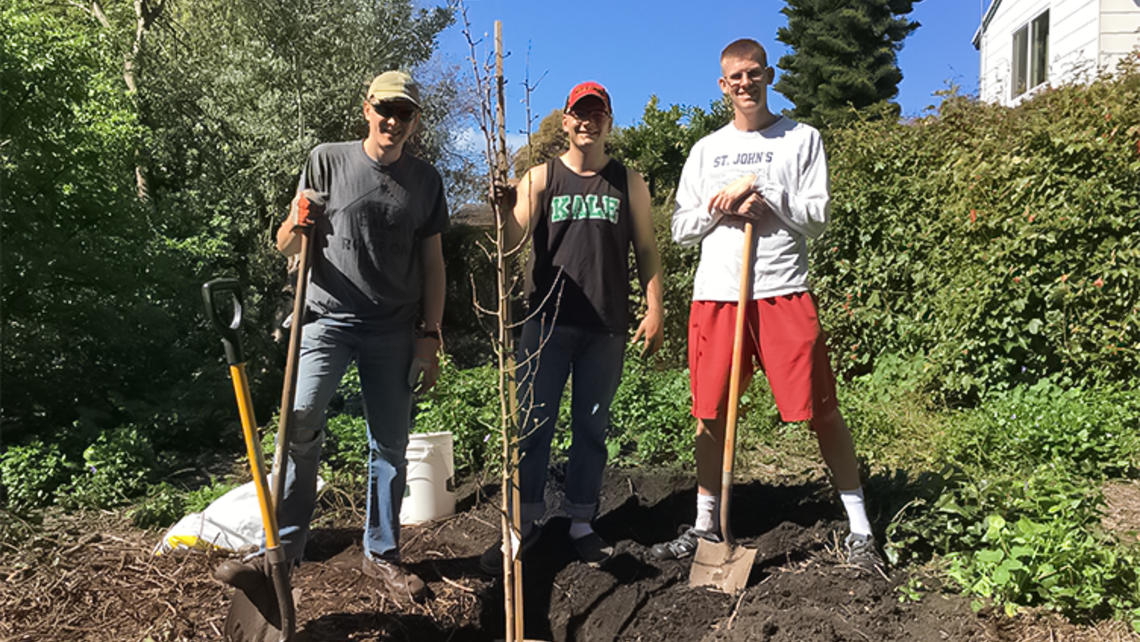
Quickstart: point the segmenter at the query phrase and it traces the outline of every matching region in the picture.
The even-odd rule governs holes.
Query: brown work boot
[[[414,573],[403,568],[398,563],[376,558],[371,558],[364,555],[362,569],[365,575],[380,580],[390,595],[395,600],[409,600],[420,602],[426,597],[427,587],[421,578]]]

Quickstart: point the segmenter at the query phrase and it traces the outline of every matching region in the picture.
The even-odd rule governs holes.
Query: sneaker
[[[480,556],[479,563],[481,570],[488,575],[497,576],[501,575],[503,571],[503,562],[502,539],[500,538]],[[519,557],[524,556],[538,541],[541,533],[540,528],[536,523],[527,535],[523,537],[519,546]]]
[[[594,567],[598,567],[612,556],[614,552],[614,546],[603,539],[595,532],[590,532],[589,534],[579,538],[571,540],[573,546],[579,557],[590,566]]]
[[[416,602],[422,601],[426,596],[427,588],[423,580],[414,573],[405,569],[397,563],[365,555],[363,559],[362,570],[365,575],[379,580],[385,587],[391,597],[398,601],[402,601],[406,598]]]
[[[848,535],[845,541],[847,552],[847,564],[873,574],[881,574],[885,572],[886,564],[877,549],[877,543],[872,535],[857,535],[853,533]]]
[[[690,527],[682,532],[676,539],[668,542],[655,544],[651,550],[652,555],[657,559],[661,560],[682,559],[692,556],[695,552],[701,539],[716,543],[723,541],[718,533],[703,531]]]

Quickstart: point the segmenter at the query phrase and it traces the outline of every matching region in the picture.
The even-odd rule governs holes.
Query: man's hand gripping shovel
[[[730,526],[730,506],[738,413],[746,315],[746,308],[751,290],[751,275],[753,259],[753,224],[749,221],[745,225],[742,269],[735,329],[723,453],[720,507],[720,519],[723,541],[717,543],[700,538],[690,573],[690,587],[711,587],[730,594],[739,592],[746,585],[758,550],[739,546],[735,543]]]
[[[208,316],[222,337],[237,397],[247,451],[261,512],[266,542],[264,564],[246,564],[232,560],[224,562],[215,570],[215,577],[236,588],[225,625],[225,639],[229,642],[290,642],[296,640],[296,615],[294,597],[290,584],[290,564],[280,544],[276,508],[283,494],[292,420],[309,259],[308,207],[304,207],[305,221],[297,220],[301,239],[300,259],[294,304],[273,475],[274,486],[272,496],[268,487],[246,374],[239,333],[242,317],[241,286],[235,279],[216,279],[203,285],[203,295]],[[226,295],[232,307],[232,316],[228,322],[218,314],[218,300]],[[319,208],[323,207],[323,198],[308,192],[306,198]]]

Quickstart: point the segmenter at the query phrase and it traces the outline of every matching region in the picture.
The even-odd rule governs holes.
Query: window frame
[[[1046,83],[1049,77],[1049,62],[1050,10],[1047,8],[1013,31],[1010,73],[1011,98],[1016,99]]]

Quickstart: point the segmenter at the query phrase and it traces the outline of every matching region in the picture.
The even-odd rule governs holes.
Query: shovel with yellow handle
[[[244,564],[235,560],[224,561],[214,573],[217,578],[236,588],[225,626],[225,639],[229,642],[288,642],[295,639],[296,614],[290,583],[288,563],[280,543],[274,504],[269,489],[246,372],[239,332],[242,320],[241,284],[235,279],[215,279],[203,285],[202,292],[208,317],[222,337],[238,404],[244,438],[260,509],[265,534],[266,550],[264,558],[258,558],[256,563]],[[230,312],[223,318],[221,306],[228,305]]]

